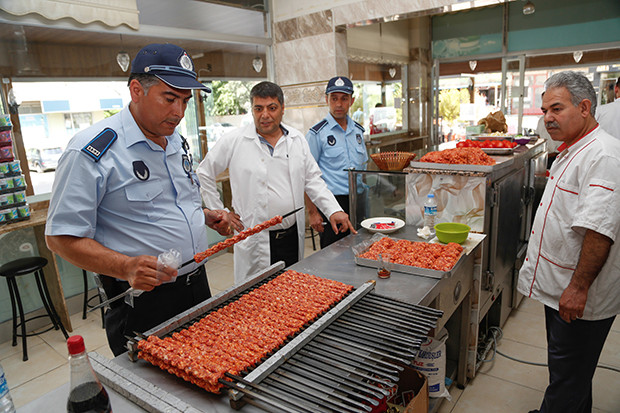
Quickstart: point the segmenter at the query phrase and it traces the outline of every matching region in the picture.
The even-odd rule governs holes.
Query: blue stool
[[[13,320],[13,337],[12,346],[17,346],[17,335],[22,337],[23,357],[23,361],[28,361],[26,338],[46,332],[53,328],[57,330],[60,328],[65,337],[69,337],[52,303],[43,272],[43,268],[48,262],[45,258],[39,257],[29,257],[15,260],[0,266],[0,276],[6,277],[11,300]],[[41,315],[25,319],[23,308],[16,278],[30,273],[34,273],[39,293],[48,316],[52,322],[52,326],[41,332],[26,334],[26,322],[46,316],[47,315]],[[19,312],[20,323],[17,322],[16,305]],[[17,333],[17,327],[21,327],[21,334]]]
[[[83,296],[83,310],[82,319],[87,319],[87,312],[88,308],[92,308],[96,305],[91,305],[90,302],[94,299],[98,298],[100,303],[103,301],[100,293],[99,292],[99,286],[97,286],[97,294],[89,298],[88,295],[88,281],[87,274],[86,270],[82,270],[83,274],[84,295]],[[101,307],[102,328],[106,328],[105,327],[104,307]]]

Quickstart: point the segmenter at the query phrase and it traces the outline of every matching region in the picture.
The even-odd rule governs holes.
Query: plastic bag
[[[435,337],[428,337],[426,341],[422,344],[418,353],[414,361],[414,368],[422,373],[428,378],[429,397],[445,397],[451,401],[451,397],[445,386],[446,356],[446,348],[445,343],[448,337],[448,331],[443,327]]]
[[[157,271],[163,271],[167,267],[169,268],[178,269],[181,263],[181,256],[180,252],[174,249],[169,250],[159,254],[157,264]],[[168,282],[176,282],[176,276],[175,276]]]
[[[173,248],[158,255],[157,266],[157,271],[163,271],[165,267],[171,268],[178,269],[181,263],[181,253]],[[132,307],[134,307],[134,298],[140,296],[144,291],[131,288],[132,291],[125,296],[125,302]],[[166,283],[176,282],[176,276],[169,281],[166,281]]]
[[[504,114],[500,111],[495,111],[497,112],[490,113],[484,118],[479,120],[478,124],[485,126],[485,132],[507,132],[507,125],[506,120]]]

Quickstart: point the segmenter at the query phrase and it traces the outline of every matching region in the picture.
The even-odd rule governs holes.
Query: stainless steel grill
[[[392,393],[398,381],[399,372],[412,362],[420,346],[443,312],[425,307],[408,304],[374,294],[375,281],[369,281],[348,295],[254,368],[236,376],[228,373],[220,382],[230,388],[230,405],[237,409],[248,403],[267,411],[300,412],[370,412]],[[145,333],[162,337],[189,326],[212,311],[224,306],[279,275],[281,266],[274,266],[243,285],[223,293]],[[137,343],[142,335],[129,339],[128,346],[130,359],[137,360]]]

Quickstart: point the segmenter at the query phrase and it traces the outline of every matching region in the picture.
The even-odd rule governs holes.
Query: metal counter
[[[413,304],[420,304],[442,309],[447,307],[447,311],[440,321],[443,326],[454,313],[457,307],[465,306],[461,312],[463,316],[455,324],[464,331],[449,331],[456,342],[453,346],[459,364],[457,381],[464,385],[466,369],[467,329],[469,313],[469,290],[473,274],[474,261],[481,250],[479,243],[459,267],[459,270],[448,279],[438,279],[401,273],[393,271],[389,279],[378,279],[376,269],[355,265],[351,246],[369,238],[373,235],[362,228],[357,235],[351,235],[295,264],[290,269],[339,281],[358,287],[368,280],[377,280],[375,293]],[[219,396],[208,393],[202,389],[167,373],[145,361],[131,362],[125,353],[113,359],[114,363],[182,400],[198,410],[218,413],[235,411],[230,407],[228,397],[224,395]],[[417,238],[416,228],[407,226],[391,235],[398,238],[405,238],[415,241],[424,241]],[[250,413],[263,411],[253,406],[247,404],[240,411]],[[453,300],[455,284],[460,283],[458,300]],[[451,299],[438,299],[445,293]],[[446,305],[441,304],[442,300]]]
[[[444,310],[444,316],[438,322],[438,329],[446,324],[458,308],[459,319],[450,323],[450,334],[453,342],[452,353],[448,347],[448,359],[455,359],[454,365],[458,365],[458,373],[453,369],[457,383],[465,384],[466,372],[469,308],[470,304],[469,293],[472,281],[475,260],[480,258],[481,244],[476,245],[449,278],[437,279],[392,271],[390,279],[378,279],[376,269],[356,265],[351,247],[369,238],[374,235],[363,229],[356,235],[351,235],[301,261],[289,268],[294,270],[335,280],[359,287],[368,280],[376,280],[375,293],[413,304],[420,304]],[[127,381],[123,389],[125,397],[120,395],[104,383],[113,397],[113,408],[119,408],[128,413],[145,411],[139,402],[130,402],[134,383],[145,382],[154,387],[155,393],[161,395],[161,399],[176,398],[188,405],[191,411],[197,411],[221,413],[236,411],[230,406],[227,394],[215,395],[164,371],[143,360],[132,362],[126,353],[112,359],[98,360],[118,376],[119,381]],[[58,406],[63,410],[66,403],[67,391],[65,385],[19,410],[26,412],[38,412],[40,406]],[[415,228],[407,226],[392,234],[396,238],[405,238],[414,241],[424,241],[417,238]],[[264,411],[252,405],[244,405],[242,412],[255,413]],[[102,370],[95,365],[98,376],[102,376]],[[121,401],[114,401],[120,397]]]
[[[376,280],[375,293],[412,304],[418,304],[442,310],[445,314],[437,323],[437,331],[444,327],[448,327],[450,338],[446,344],[448,360],[456,365],[455,379],[459,385],[464,386],[466,381],[467,367],[467,359],[474,357],[469,341],[469,331],[471,300],[471,291],[475,286],[473,280],[481,276],[483,244],[480,240],[473,246],[471,251],[449,278],[437,279],[392,271],[390,279],[378,279],[377,269],[356,265],[351,247],[369,239],[373,234],[362,228],[357,235],[350,235],[290,267],[294,270],[316,275],[349,284],[357,287],[369,280]],[[405,227],[388,235],[395,238],[406,239],[413,241],[426,241],[417,237],[417,227],[406,225]]]
[[[440,280],[436,279],[397,272],[392,272],[390,279],[378,279],[377,270],[372,268],[356,265],[351,247],[368,239],[373,235],[364,229],[359,229],[357,235],[350,235],[326,248],[315,253],[290,267],[294,270],[338,281],[358,287],[368,280],[376,280],[375,293],[413,304],[429,305],[439,288]],[[410,226],[406,226],[401,229],[388,235],[395,238],[407,239],[413,241],[425,241],[417,237],[416,228]]]

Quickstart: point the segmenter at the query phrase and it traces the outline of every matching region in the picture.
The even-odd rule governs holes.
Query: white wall
[[[304,0],[273,0],[273,21],[276,22],[290,19],[321,11],[330,9],[338,6],[356,3],[360,3],[360,0],[316,0],[312,1]]]
[[[316,0],[312,1],[304,0],[273,0],[273,17],[274,23],[329,9],[333,10],[333,25],[339,25],[360,23],[370,19],[376,19],[425,10],[435,9],[441,7],[459,4],[468,5],[472,2],[465,0]]]

